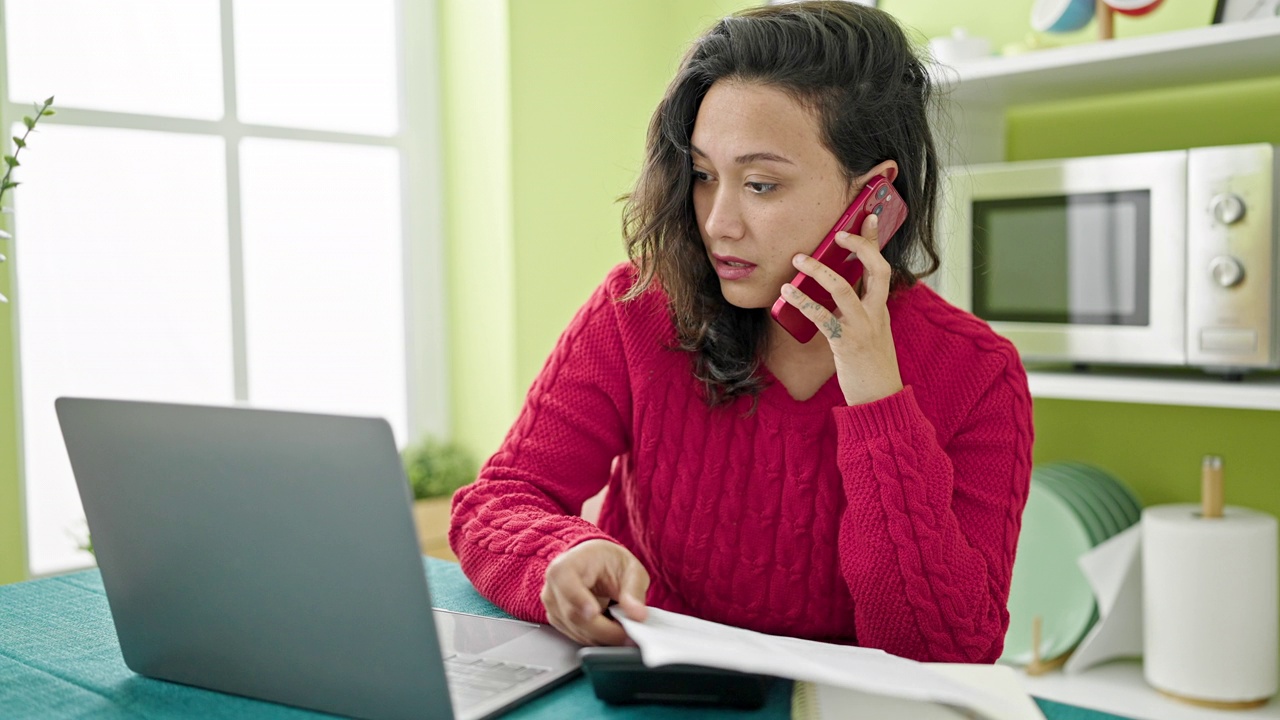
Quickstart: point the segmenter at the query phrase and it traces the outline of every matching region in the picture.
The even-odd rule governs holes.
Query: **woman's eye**
[[[754,194],[765,194],[771,192],[777,187],[776,183],[747,182],[746,185]]]
[[[703,171],[697,170],[696,169],[692,171],[692,175],[695,182],[706,182],[710,180],[709,174]]]

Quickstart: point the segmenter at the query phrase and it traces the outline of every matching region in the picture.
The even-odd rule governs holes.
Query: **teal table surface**
[[[327,715],[142,677],[124,665],[99,572],[91,570],[0,587],[0,718],[106,718],[129,717],[164,718],[216,717],[225,718],[307,718]],[[789,717],[791,683],[774,681],[765,707],[756,711],[689,709],[661,706],[611,707],[597,700],[582,677],[518,707],[505,716],[514,720],[560,720],[564,718],[616,718],[634,720],[653,718],[752,718],[782,720]],[[428,558],[425,562],[435,605],[444,609],[498,617],[507,616],[473,590],[457,564]],[[1048,720],[1112,720],[1118,716],[1036,699]]]

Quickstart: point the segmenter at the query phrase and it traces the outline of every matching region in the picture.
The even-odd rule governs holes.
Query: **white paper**
[[[853,689],[869,693],[951,705],[971,710],[990,718],[1011,717],[1004,700],[932,671],[926,664],[892,655],[880,650],[824,643],[770,635],[732,627],[650,607],[648,619],[642,623],[624,617],[622,613],[616,613],[628,634],[638,644],[645,666],[652,667],[673,664],[690,664],[773,676]]]
[[[1119,657],[1138,657],[1143,651],[1143,615],[1141,553],[1141,525],[1134,525],[1096,547],[1078,559],[1078,564],[1091,586],[1098,604],[1099,618],[1065,664],[1064,672],[1071,674],[1078,673],[1102,662]]]

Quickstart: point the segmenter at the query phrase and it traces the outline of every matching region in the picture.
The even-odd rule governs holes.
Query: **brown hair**
[[[677,349],[693,353],[693,373],[703,384],[709,406],[725,405],[741,395],[758,396],[763,384],[759,375],[767,334],[768,310],[736,308],[723,298],[716,275],[705,253],[692,205],[690,139],[701,100],[716,80],[729,79],[762,84],[785,91],[818,115],[824,145],[834,154],[850,182],[884,160],[894,159],[900,167],[894,185],[912,212],[883,253],[893,269],[892,289],[908,286],[936,270],[939,262],[934,239],[939,163],[927,118],[934,90],[927,69],[894,19],[884,12],[843,0],[826,0],[753,8],[723,19],[693,44],[648,125],[645,164],[623,211],[623,230],[628,253],[640,276],[626,299],[638,298],[656,279],[668,296],[677,335]],[[926,262],[918,274],[910,269],[921,256]]]

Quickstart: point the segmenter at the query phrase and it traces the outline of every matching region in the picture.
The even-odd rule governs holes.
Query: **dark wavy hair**
[[[693,373],[702,382],[709,406],[725,405],[742,396],[757,397],[764,386],[759,371],[764,356],[769,318],[767,309],[739,309],[725,300],[703,246],[692,203],[690,140],[699,107],[709,88],[720,79],[757,83],[783,90],[817,115],[824,145],[834,154],[849,182],[889,158],[900,166],[894,185],[910,209],[909,217],[883,253],[893,269],[891,290],[911,285],[937,269],[939,261],[934,239],[939,163],[927,116],[935,92],[926,67],[893,17],[881,11],[842,0],[829,0],[753,8],[721,20],[692,45],[648,125],[645,164],[623,210],[623,230],[628,255],[638,269],[638,281],[624,299],[635,299],[656,281],[666,293],[677,332],[677,350],[693,353]],[[923,258],[923,269],[913,271]]]

